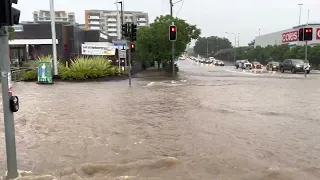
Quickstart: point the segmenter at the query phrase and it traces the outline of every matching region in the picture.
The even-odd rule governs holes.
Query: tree
[[[255,42],[255,39],[253,40],[249,43],[248,42],[248,46],[254,46]]]
[[[185,20],[173,17],[169,15],[161,16],[156,18],[154,22],[149,27],[141,28],[137,31],[137,42],[136,40],[137,57],[142,60],[150,62],[158,61],[159,62],[166,62],[172,60],[172,43],[169,39],[169,27],[173,21],[177,28],[177,41],[175,41],[175,57],[179,57],[183,53],[184,53],[186,49],[188,44],[190,43],[192,39],[196,39],[201,35],[201,30],[196,27],[196,25],[192,25],[188,24]]]
[[[231,43],[228,39],[215,36],[212,36],[208,37],[202,37],[198,38],[193,49],[194,49],[194,52],[202,56],[207,56],[207,53],[210,57],[211,56],[220,50],[223,49],[231,48],[232,47]]]
[[[15,31],[13,27],[11,26],[9,26],[8,29],[9,35],[9,39],[10,41],[14,39],[15,39]]]

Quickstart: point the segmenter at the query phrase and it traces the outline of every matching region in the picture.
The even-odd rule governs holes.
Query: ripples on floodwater
[[[59,179],[147,179],[172,179],[191,180],[234,179],[259,180],[320,179],[320,172],[318,168],[320,164],[319,117],[320,84],[311,81],[254,78],[220,77],[196,77],[188,76],[187,80],[177,81],[164,80],[160,81],[134,80],[134,87],[128,88],[127,81],[90,83],[57,83],[52,86],[41,86],[34,83],[17,83],[13,87],[21,102],[20,111],[15,114],[16,128],[16,137],[19,169],[31,171],[37,174],[52,174]],[[0,123],[0,163],[0,170],[4,173],[6,165],[3,127]],[[49,175],[38,179],[53,179]]]

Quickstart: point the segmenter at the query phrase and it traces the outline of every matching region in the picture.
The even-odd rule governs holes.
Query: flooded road
[[[204,67],[195,65],[189,61],[179,62],[182,70],[180,78],[176,81],[166,80],[152,80],[152,78],[134,78],[132,87],[128,87],[128,81],[87,83],[57,83],[52,86],[41,86],[34,83],[14,83],[14,91],[20,98],[20,111],[15,114],[17,151],[19,169],[33,172],[37,174],[51,174],[60,179],[148,179],[167,180],[171,179],[210,180],[214,179],[231,180],[285,180],[320,179],[320,105],[320,79],[315,75],[305,79],[302,75],[280,74],[254,75],[243,72],[233,72],[232,67]],[[0,126],[0,173],[5,173],[6,165],[3,126],[2,120]],[[53,179],[49,176],[42,179]]]

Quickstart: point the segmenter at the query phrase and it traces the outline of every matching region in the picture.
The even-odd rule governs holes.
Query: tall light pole
[[[57,47],[56,40],[56,36],[55,19],[54,2],[54,0],[50,0],[50,11],[51,25],[52,41],[53,58],[54,75],[56,76],[58,75],[57,60],[57,50],[56,45]]]
[[[240,33],[238,33],[238,39],[237,44],[238,42],[238,47],[240,47],[240,42],[239,44],[240,38]]]
[[[225,34],[230,34],[234,35],[234,62],[236,62],[236,53],[237,39],[236,41],[237,37],[237,33],[238,34],[240,33],[225,32]]]
[[[259,36],[261,36],[261,29],[259,29]]]
[[[208,57],[208,52],[209,54],[208,49],[208,38],[206,38],[207,48],[207,59]]]
[[[310,9],[308,9],[307,18],[307,26],[309,23],[309,19],[310,13]]]
[[[299,8],[299,26],[301,23],[301,16],[302,8],[303,4],[298,4]]]

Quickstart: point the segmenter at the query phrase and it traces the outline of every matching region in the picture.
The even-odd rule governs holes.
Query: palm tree
[[[9,41],[13,40],[15,37],[15,31],[13,27],[11,26],[8,27],[9,37]]]

